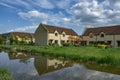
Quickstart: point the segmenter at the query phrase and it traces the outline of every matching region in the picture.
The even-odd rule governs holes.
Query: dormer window
[[[64,31],[63,30],[62,35],[64,38],[66,33]]]
[[[104,37],[105,35],[105,33],[101,32],[100,37]]]
[[[104,37],[104,34],[101,34],[101,37]]]
[[[89,34],[89,38],[93,38],[94,35],[91,33]]]
[[[58,36],[58,33],[55,33],[55,36]]]
[[[63,34],[63,37],[65,37],[65,34]]]

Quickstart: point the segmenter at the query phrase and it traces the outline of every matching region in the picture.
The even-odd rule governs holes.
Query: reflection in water
[[[74,65],[74,66],[66,68],[53,72],[46,74],[41,76],[41,80],[120,80],[120,76],[106,73],[95,71],[86,69],[84,66],[80,65]]]
[[[88,69],[82,65],[76,64],[72,63],[74,62],[66,61],[62,61],[55,59],[45,57],[41,56],[34,56],[33,54],[21,53],[20,52],[16,53],[10,53],[8,54],[3,52],[1,53],[0,54],[0,66],[2,66],[6,67],[11,71],[14,78],[14,80],[120,80],[120,76],[118,75],[111,74],[102,72],[100,72],[93,70]]]
[[[34,63],[35,67],[39,74],[39,75],[49,72],[61,69],[62,68],[68,67],[73,65],[73,62],[68,61],[70,62],[66,61],[60,61],[56,59],[51,59],[41,56],[35,56],[34,59]]]

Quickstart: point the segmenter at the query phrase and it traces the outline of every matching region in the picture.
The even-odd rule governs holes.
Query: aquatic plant
[[[0,80],[13,80],[13,79],[10,72],[5,68],[0,67]]]
[[[57,57],[62,57],[66,59],[76,60],[76,61],[88,63],[96,63],[101,64],[116,65],[120,65],[120,48],[111,48],[105,49],[93,47],[87,46],[89,47],[80,46],[82,47],[66,47],[62,46],[64,47],[54,46],[33,46],[23,45],[25,46],[21,45],[3,45],[5,46],[0,46],[0,48],[5,49],[13,50],[11,49],[16,48],[17,51],[21,51],[29,53],[37,53],[39,54],[52,56]]]

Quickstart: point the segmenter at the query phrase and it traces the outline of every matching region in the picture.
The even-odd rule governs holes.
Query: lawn
[[[7,69],[0,67],[0,80],[13,80],[12,76],[11,75],[11,74]]]
[[[0,46],[1,49],[7,49],[21,51],[25,52],[36,53],[46,55],[57,57],[62,57],[66,59],[69,59],[74,60],[79,62],[92,63],[103,64],[116,65],[120,65],[120,48],[111,48],[105,49],[94,47],[87,46],[75,47],[67,47],[51,46],[30,46],[14,45],[10,46],[12,45],[8,45],[4,46]]]

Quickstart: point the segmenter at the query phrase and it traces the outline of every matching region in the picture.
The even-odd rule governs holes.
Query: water
[[[120,75],[114,74],[92,70],[88,69],[83,65],[78,64],[72,61],[68,61],[55,59],[53,58],[35,55],[28,53],[20,53],[22,52],[15,53],[11,53],[1,52],[0,55],[0,66],[5,67],[10,70],[14,79],[15,80],[120,80]]]

